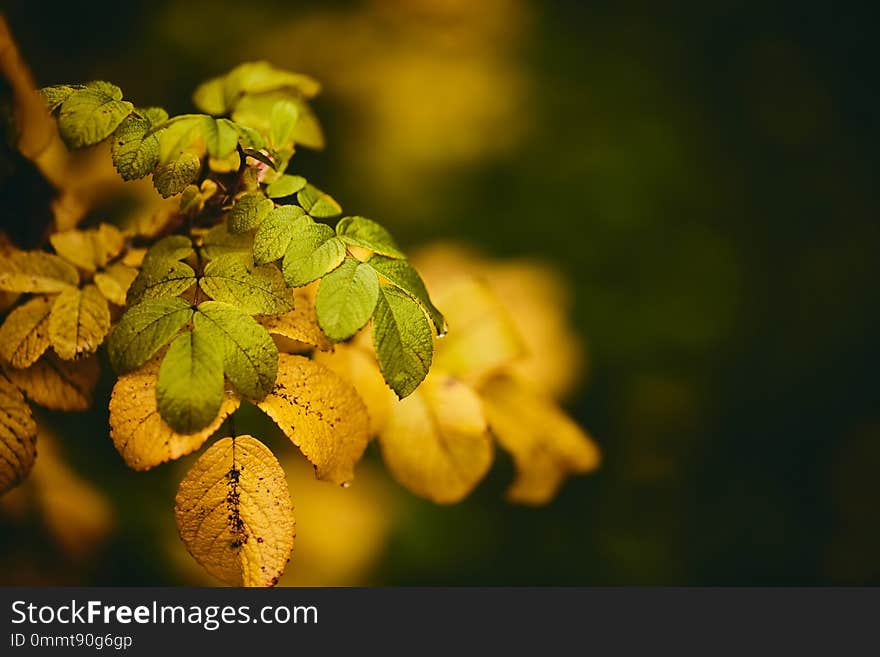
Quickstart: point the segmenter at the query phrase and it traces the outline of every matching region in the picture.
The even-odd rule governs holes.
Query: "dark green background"
[[[534,18],[520,66],[538,82],[530,102],[544,118],[537,129],[507,157],[496,157],[424,197],[424,215],[396,216],[393,204],[353,182],[333,142],[335,127],[350,119],[325,99],[317,104],[331,144],[322,155],[303,154],[299,168],[344,202],[382,219],[410,246],[445,236],[468,241],[499,257],[534,255],[553,261],[571,280],[576,292],[573,322],[589,346],[592,372],[568,408],[596,437],[606,457],[599,473],[569,481],[553,504],[537,510],[508,506],[501,499],[512,468],[503,457],[471,498],[447,509],[411,497],[374,581],[399,584],[794,584],[879,583],[880,413],[875,372],[878,362],[878,105],[876,21],[869,4],[722,2],[637,2],[531,3]],[[7,11],[14,33],[41,84],[106,77],[123,86],[127,95],[184,112],[192,86],[236,63],[222,47],[198,57],[163,41],[164,0],[62,4],[13,1]],[[107,439],[70,452],[85,474],[113,493],[124,525],[105,555],[80,576],[93,583],[165,583],[169,575],[150,543],[157,513],[166,514],[176,481],[161,471],[136,476],[127,472]],[[327,3],[247,2],[254,24],[229,24],[226,0],[210,4],[206,24],[260,48],[260,22]],[[43,550],[40,535],[14,535],[2,527],[5,554]],[[84,436],[105,432],[106,410],[78,419]],[[315,47],[333,48],[334,35]]]

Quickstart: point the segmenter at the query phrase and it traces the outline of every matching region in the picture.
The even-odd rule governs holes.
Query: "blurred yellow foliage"
[[[369,185],[378,185],[401,202],[417,202],[425,186],[434,184],[436,175],[462,171],[468,165],[505,152],[518,143],[530,127],[532,117],[527,108],[529,82],[517,60],[530,25],[530,13],[522,0],[487,0],[477,3],[464,0],[374,0],[354,7],[296,14],[296,19],[262,33],[261,54],[283,67],[310,71],[325,82],[327,94],[358,118],[341,126],[346,132],[333,140],[336,148],[345,148],[345,157]],[[290,44],[322,44],[330,35],[345,35],[333,40],[333,47],[290,47]]]
[[[316,354],[316,358],[350,380],[366,403],[385,461],[394,477],[414,493],[441,503],[459,501],[477,485],[492,463],[491,443],[486,443],[487,426],[502,448],[512,454],[518,475],[508,491],[509,500],[526,504],[544,504],[552,498],[567,475],[592,471],[599,465],[600,453],[592,439],[559,408],[558,400],[571,391],[582,372],[583,348],[567,322],[568,292],[563,280],[544,264],[528,262],[498,263],[453,244],[436,244],[412,258],[422,275],[432,297],[448,318],[449,334],[436,342],[434,361],[429,377],[414,394],[400,402],[384,385],[368,346],[369,330],[362,331],[351,343],[337,345],[332,353]]]

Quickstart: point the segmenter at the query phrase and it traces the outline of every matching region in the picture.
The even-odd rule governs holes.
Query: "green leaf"
[[[253,237],[249,234],[229,234],[227,222],[223,221],[212,228],[203,237],[201,250],[202,256],[210,260],[226,255],[235,255],[239,257],[250,257],[254,246]]]
[[[401,400],[412,393],[424,379],[430,369],[433,353],[432,331],[421,307],[407,294],[395,287],[381,285],[374,315],[373,334],[374,347],[384,379]]]
[[[171,344],[161,364],[156,385],[156,397],[157,407],[162,418],[172,429],[183,434],[192,434],[208,426],[217,416],[224,397],[223,358],[207,334],[197,330],[180,334]]]
[[[332,270],[342,263],[346,251],[344,243],[336,237],[333,229],[326,225],[308,221],[296,221],[292,228],[290,242],[284,257],[282,269],[287,283],[294,287],[305,285]]]
[[[342,219],[338,222],[336,230],[341,239],[348,244],[361,247],[388,257],[401,259],[406,257],[399,249],[389,232],[375,221],[359,216],[349,216]]]
[[[226,107],[233,107],[237,99],[244,95],[258,94],[281,89],[285,89],[307,98],[314,97],[320,90],[320,84],[310,76],[290,72],[276,68],[266,61],[245,62],[237,66],[224,76],[225,87]]]
[[[274,342],[268,332],[251,317],[232,305],[216,301],[207,301],[200,304],[193,319],[194,329],[204,333],[222,354],[224,372],[231,383],[240,394],[255,400],[262,399],[272,390],[277,372],[278,352]]]
[[[69,148],[80,148],[97,144],[112,134],[120,124],[134,109],[132,103],[122,100],[122,92],[118,87],[105,83],[91,83],[84,88],[75,90],[62,103],[58,122],[60,135]]]
[[[69,287],[79,285],[79,273],[75,267],[59,256],[39,251],[15,252],[0,258],[0,290],[23,293],[46,293],[59,292]]]
[[[306,185],[306,179],[301,176],[291,175],[284,174],[270,184],[266,189],[266,194],[271,198],[281,198],[293,195],[303,189]]]
[[[130,308],[119,321],[108,339],[108,353],[112,366],[120,374],[136,369],[141,366],[172,338],[193,316],[193,310],[189,302],[178,297],[147,300]]]
[[[145,260],[137,276],[128,289],[126,300],[129,305],[135,304],[147,299],[154,299],[172,297],[176,297],[190,288],[196,281],[195,271],[185,263],[170,259],[155,260]]]
[[[334,217],[342,213],[342,207],[329,195],[308,183],[297,195],[297,201],[306,211],[310,215],[317,218],[327,218]]]
[[[165,123],[169,119],[167,111],[162,108],[156,107],[148,107],[146,108],[136,108],[136,112],[150,123],[151,128],[155,128]]]
[[[293,144],[293,134],[299,115],[297,108],[293,103],[287,100],[276,102],[272,108],[270,116],[270,128],[269,137],[271,146],[275,149],[279,149]]]
[[[236,148],[239,138],[239,131],[236,129],[235,124],[227,119],[216,119],[205,115],[202,119],[202,130],[209,155],[215,158],[222,159],[228,157]]]
[[[264,264],[275,261],[284,256],[290,243],[294,230],[294,224],[298,221],[311,224],[311,220],[299,206],[281,206],[271,211],[259,226],[254,238],[253,253],[256,264]]]
[[[341,265],[321,279],[316,299],[316,310],[318,322],[327,337],[334,341],[341,341],[350,338],[368,322],[374,311],[379,293],[378,276],[373,268],[351,257],[346,257]]]
[[[124,180],[133,180],[143,178],[154,170],[158,164],[159,156],[159,140],[154,134],[147,135],[152,126],[150,120],[131,114],[120,125],[114,134],[111,146],[111,155],[114,166]]]
[[[154,187],[165,198],[181,193],[188,185],[197,179],[201,168],[201,162],[198,156],[191,152],[184,152],[179,158],[160,165],[155,169],[152,179]]]
[[[72,94],[79,89],[83,89],[84,85],[56,85],[43,88],[39,91],[45,102],[49,112],[53,112]]]
[[[205,268],[203,277],[199,281],[200,288],[213,299],[235,305],[241,310],[252,315],[256,314],[275,315],[282,314],[293,309],[293,290],[286,286],[281,272],[273,265],[267,265],[256,267],[239,256],[233,254],[224,256],[210,261]]]
[[[405,260],[378,255],[373,255],[366,263],[373,267],[379,274],[411,296],[416,301],[428,312],[435,327],[438,337],[446,334],[446,321],[443,315],[433,304],[423,281],[417,271]]]
[[[233,206],[229,216],[229,231],[233,233],[244,233],[258,226],[273,209],[275,204],[270,200],[266,198],[262,192],[251,192],[240,197]]]
[[[162,260],[166,259],[177,260],[183,260],[193,254],[192,242],[188,237],[181,235],[171,235],[161,239],[151,246],[144,258],[145,263],[151,260]]]

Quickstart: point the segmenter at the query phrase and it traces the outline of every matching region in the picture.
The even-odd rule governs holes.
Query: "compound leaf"
[[[175,516],[179,533],[190,554],[212,575],[230,586],[272,586],[277,582],[287,564],[294,541],[295,523],[292,504],[284,472],[277,460],[267,447],[250,435],[224,438],[211,445],[192,467],[181,482],[175,500]]]
[[[233,305],[217,301],[209,301],[201,303],[193,319],[194,329],[204,333],[222,353],[224,373],[238,392],[251,399],[261,399],[273,389],[278,364],[278,351],[269,334],[251,317]]]
[[[275,315],[285,313],[293,308],[293,291],[286,286],[281,272],[273,265],[255,266],[241,257],[234,254],[220,257],[210,261],[205,268],[203,277],[199,281],[200,288],[213,299],[232,304],[248,314],[260,314]]]

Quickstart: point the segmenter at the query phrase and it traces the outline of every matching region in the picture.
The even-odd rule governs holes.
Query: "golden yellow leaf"
[[[30,409],[19,390],[5,377],[0,376],[0,494],[4,493],[22,481],[28,474],[33,466],[36,455],[36,426],[33,420]]]
[[[124,238],[121,232],[114,226],[102,223],[97,229],[83,230],[68,230],[52,234],[49,239],[57,254],[84,270],[92,272],[105,266],[108,261],[120,253],[124,245]]]
[[[278,371],[274,389],[266,398],[257,404],[279,427],[303,453],[315,467],[317,477],[341,484],[349,483],[354,477],[353,467],[361,457],[369,439],[369,418],[366,407],[353,386],[327,367],[301,356],[279,353]]]
[[[451,377],[433,370],[413,394],[393,404],[387,423],[378,436],[384,461],[395,478],[412,492],[438,503],[452,503],[460,500],[470,492],[488,471],[493,459],[493,447],[480,399],[473,389]]]
[[[46,351],[50,343],[48,325],[48,320],[54,299],[44,296],[38,296],[15,308],[0,327],[0,358],[17,368],[25,368],[32,364]]]
[[[225,418],[238,408],[240,401],[235,393],[227,392],[218,414],[214,421],[204,429],[194,434],[179,434],[169,427],[159,415],[156,398],[156,384],[161,358],[161,354],[139,369],[119,378],[114,387],[109,405],[110,417],[110,434],[116,448],[128,466],[136,470],[145,470],[197,450],[220,426]]]
[[[6,368],[6,373],[10,380],[30,399],[36,403],[53,410],[68,411],[84,411],[91,405],[93,392],[100,375],[100,367],[97,357],[92,356],[73,362],[62,360],[52,353],[48,353],[29,367],[25,369]]]
[[[373,354],[357,342],[336,344],[332,352],[316,352],[313,356],[313,360],[329,368],[353,385],[358,394],[366,405],[370,420],[371,436],[375,436],[385,425],[393,402],[397,397],[386,384]]]
[[[49,293],[62,291],[78,284],[79,275],[76,269],[65,260],[55,255],[39,251],[24,252],[16,250],[0,259],[0,289],[11,292]]]
[[[208,572],[229,585],[270,586],[276,584],[289,559],[295,537],[295,523],[292,503],[283,470],[269,449],[253,437],[245,435],[218,440],[199,458],[181,482],[175,500],[175,515],[180,536],[190,553]]]
[[[110,302],[123,307],[126,303],[126,297],[127,291],[131,284],[137,276],[138,270],[121,263],[115,263],[103,271],[95,274],[94,278],[94,282],[104,297]]]
[[[521,383],[506,377],[500,377],[487,382],[480,389],[491,429],[502,448],[512,454],[518,475],[506,493],[511,501],[529,504],[543,504],[550,500],[568,474],[589,472],[599,466],[600,456],[598,448],[588,435],[552,401]]]
[[[433,366],[460,379],[476,382],[498,371],[524,355],[524,347],[521,339],[499,299],[483,281],[470,276],[458,278],[451,284],[442,288],[441,293],[433,297],[436,305],[444,311],[450,327],[449,333],[438,342],[434,357]]]
[[[559,399],[570,393],[583,374],[584,350],[581,340],[570,325],[571,299],[566,281],[554,270],[544,263],[525,261],[512,261],[495,264],[485,272],[487,281],[506,309],[524,343],[525,355],[508,366],[510,373],[535,386],[552,398]]]
[[[294,309],[284,314],[275,316],[263,316],[259,318],[259,322],[272,336],[278,336],[325,351],[331,350],[333,346],[318,325],[313,298],[306,294],[298,294],[294,291]],[[291,345],[298,350],[298,345]]]
[[[145,248],[130,248],[123,256],[120,260],[121,263],[127,266],[136,268],[141,266],[148,250]]]
[[[95,285],[88,285],[82,289],[68,288],[59,295],[51,311],[48,324],[49,336],[54,350],[62,359],[71,360],[81,355],[95,352],[103,341],[110,328],[110,313],[106,300]]]

